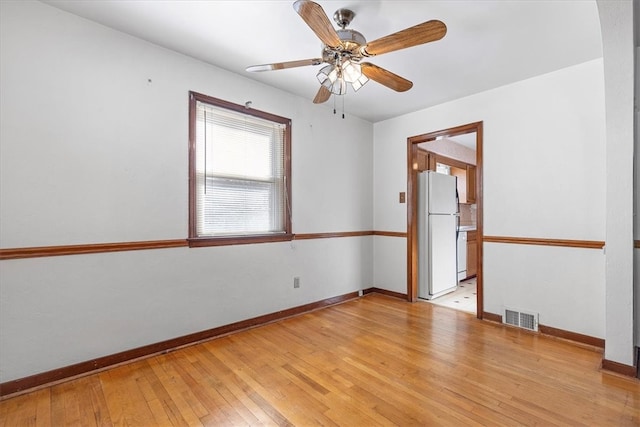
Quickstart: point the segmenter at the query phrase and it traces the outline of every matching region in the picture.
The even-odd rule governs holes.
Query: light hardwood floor
[[[599,371],[602,353],[590,348],[476,319],[470,314],[430,304],[408,302],[372,293],[358,299],[98,373],[0,402],[0,426],[124,425],[128,426],[271,425],[333,425],[356,426],[397,425],[445,425],[460,426],[483,425],[557,425],[640,426],[640,381]]]

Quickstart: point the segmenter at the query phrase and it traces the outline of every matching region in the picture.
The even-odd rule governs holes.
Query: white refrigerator
[[[419,173],[418,188],[418,298],[433,299],[457,289],[457,235],[459,220],[459,215],[456,177],[429,171]]]

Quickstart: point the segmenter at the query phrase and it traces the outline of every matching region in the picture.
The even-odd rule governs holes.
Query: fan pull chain
[[[345,119],[345,95],[340,95],[342,99],[342,114],[341,112],[342,119]],[[337,114],[336,103],[336,96],[338,95],[334,95],[333,98],[333,113],[334,115]]]

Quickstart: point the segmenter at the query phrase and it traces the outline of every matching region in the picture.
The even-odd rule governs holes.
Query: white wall
[[[189,89],[237,103],[253,102],[253,107],[293,119],[293,228],[295,233],[371,230],[372,124],[350,116],[344,120],[332,114],[330,109],[142,41],[36,2],[0,2],[0,123],[0,244],[3,248],[187,238],[188,221],[188,93]],[[1,261],[0,270],[0,382],[6,381],[198,331],[370,287],[372,283],[372,237],[359,237],[213,248],[184,248]],[[293,289],[293,276],[301,276],[301,289]]]
[[[603,72],[603,60],[595,60],[375,124],[374,129],[374,229],[390,231],[406,231],[406,205],[397,203],[397,192],[406,190],[406,141],[408,137],[478,121],[484,121],[483,159],[484,163],[484,235],[587,240],[605,240],[605,138]],[[541,247],[498,244],[484,244],[485,311],[500,314],[504,306],[539,312],[541,324],[598,337],[604,337],[604,254],[598,250]],[[400,244],[389,237],[374,238],[374,280],[375,286],[406,293],[406,242]]]
[[[606,248],[607,252],[605,276],[606,280],[606,332],[605,359],[632,366],[634,362],[633,267],[633,162],[634,158],[633,131],[634,86],[633,81],[634,66],[633,25],[633,9],[631,0],[613,2],[598,0],[598,7],[602,31],[603,45],[606,115],[606,176],[607,180],[606,195]]]

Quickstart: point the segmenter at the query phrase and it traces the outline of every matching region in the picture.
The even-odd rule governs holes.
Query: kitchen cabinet
[[[457,187],[460,203],[472,204],[476,204],[477,169],[475,165],[470,164],[421,149],[418,149],[413,168],[419,171],[430,170],[437,170],[437,164],[449,167],[449,174],[457,177]]]
[[[458,281],[466,280],[467,276],[467,231],[459,231],[457,241],[457,259]]]
[[[476,204],[476,166],[467,164],[466,169],[466,202],[472,204]]]
[[[461,167],[451,166],[451,175],[457,176],[459,198],[461,203],[474,204],[476,203],[476,165],[462,164]]]
[[[418,149],[414,165],[414,169],[418,171],[424,171],[429,170],[429,152],[426,151],[421,149]]]
[[[450,167],[451,175],[456,176],[457,178],[457,189],[460,203],[467,203],[468,196],[467,195],[467,173],[466,168]]]
[[[466,259],[467,263],[467,267],[466,276],[471,277],[477,275],[477,260],[478,262],[477,253],[477,231],[467,231],[467,255]]]

